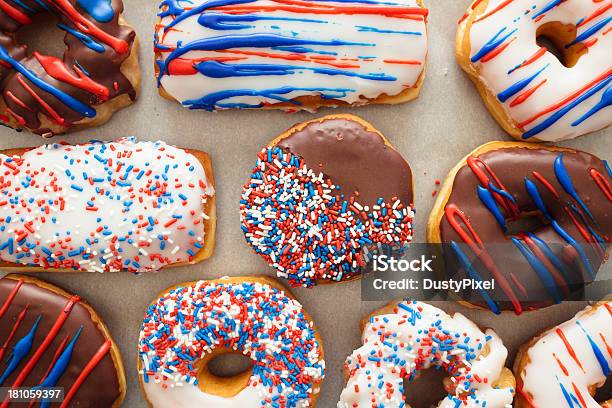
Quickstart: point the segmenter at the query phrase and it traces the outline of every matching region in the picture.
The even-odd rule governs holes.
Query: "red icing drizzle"
[[[504,292],[508,297],[512,303],[516,313],[518,314],[522,313],[522,306],[512,288],[507,280],[499,270],[490,255],[486,250],[480,238],[471,225],[465,215],[456,205],[451,203],[446,206],[445,211],[446,218],[451,226],[476,255],[491,272],[496,280]],[[468,233],[464,230],[456,218],[458,217],[468,230]]]
[[[29,16],[12,6],[4,0],[0,0],[0,10],[1,10],[10,17],[17,22],[23,25],[26,25],[32,23],[32,21]]]
[[[468,165],[483,187],[489,189],[489,184],[494,182],[500,190],[506,190],[506,189],[499,179],[488,165],[478,157],[471,156],[466,159]],[[517,218],[519,214],[519,210],[517,206],[509,200],[500,195],[494,191],[490,191],[497,202],[502,205],[509,217],[513,218]]]
[[[27,311],[29,307],[28,303],[24,308],[23,310],[18,317],[8,337],[5,342],[0,349],[0,361],[2,360],[7,350],[11,340],[12,340],[22,321],[25,317]]]
[[[35,98],[38,103],[47,111],[49,115],[54,121],[60,125],[65,125],[65,119],[58,114],[55,110],[40,97],[23,79],[19,73],[16,77],[17,80],[22,87]]]
[[[42,55],[36,51],[34,55],[48,74],[55,79],[91,93],[97,96],[102,101],[108,100],[110,93],[108,88],[96,82],[86,75],[84,74],[82,70],[75,66],[73,68],[77,75],[77,76],[72,74],[61,60],[55,57]]]
[[[557,284],[559,288],[561,288],[565,295],[568,296],[570,292],[568,287],[565,282],[562,276],[558,270],[550,261],[547,256],[543,253],[539,247],[527,234],[522,234],[518,237],[526,243],[533,254],[543,263],[546,268],[550,273]]]
[[[66,408],[80,387],[94,369],[111,349],[112,343],[110,339],[107,339],[105,342],[98,350],[83,369],[74,383],[68,392],[65,396],[64,400],[59,408]]]
[[[10,388],[13,389],[20,387],[30,373],[34,368],[51,343],[55,338],[65,322],[68,318],[74,306],[80,301],[80,296],[74,295],[69,299],[47,335],[34,354],[29,360],[20,373]],[[10,397],[7,397],[0,406],[0,408],[7,408],[10,401]]]
[[[488,13],[485,14],[481,16],[474,21],[474,23],[476,23],[485,19],[495,14],[513,2],[515,0],[506,0],[506,1],[502,3]]]
[[[551,183],[547,180],[538,172],[535,171],[531,174],[539,181],[558,199],[560,198],[560,194],[558,192]]]
[[[0,317],[1,319],[10,306],[16,295],[23,284],[23,279],[18,279],[17,283],[10,293],[9,293],[8,297],[0,310]]]
[[[547,82],[547,78],[541,81],[541,82],[534,86],[521,93],[510,103],[510,107],[518,106],[519,105],[523,103],[527,100],[543,85]]]
[[[556,354],[557,353],[552,353],[554,358],[564,374],[564,375],[569,376],[569,373],[567,369],[560,360]]]
[[[584,369],[575,352],[573,348],[566,337],[561,328],[557,328],[555,331],[559,337],[560,337],[564,344],[568,352],[568,353],[584,373]]]
[[[607,180],[600,172],[595,169],[590,169],[589,173],[593,179],[609,201],[612,201],[612,187]]]

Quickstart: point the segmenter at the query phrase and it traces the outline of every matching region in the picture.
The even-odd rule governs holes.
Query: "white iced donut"
[[[419,302],[395,302],[372,314],[364,326],[362,337],[363,346],[356,350],[347,359],[345,365],[348,380],[338,403],[338,408],[376,408],[405,407],[403,381],[414,379],[422,370],[438,366],[450,375],[445,385],[448,395],[436,406],[445,408],[468,407],[506,408],[511,406],[514,392],[514,378],[509,370],[504,367],[507,355],[507,350],[495,332],[489,329],[484,332],[475,324],[459,313],[452,316],[433,306]]]
[[[460,23],[457,38],[457,55],[460,63],[476,84],[492,114],[508,133],[517,138],[550,141],[565,140],[604,128],[612,123],[612,90],[610,84],[612,78],[612,5],[609,1],[553,0],[535,0],[528,2],[509,0],[475,0]],[[537,37],[545,36],[559,50],[559,59],[545,47],[538,44]]]
[[[598,403],[593,396],[597,388],[603,385],[612,372],[612,310],[612,301],[599,303],[580,312],[572,319],[535,337],[532,341],[522,347],[518,354],[514,370],[517,377],[518,387],[516,408],[546,408],[550,407],[563,408],[595,408],[612,406],[612,400]]]
[[[153,407],[212,408],[304,408],[315,406],[325,369],[322,342],[314,324],[301,305],[272,278],[261,277],[224,278],[217,280],[186,283],[169,289],[148,308],[141,330],[139,342],[139,359],[140,381],[149,405]],[[225,353],[241,354],[252,360],[252,369],[230,377],[218,377],[207,368],[212,358]]]
[[[163,0],[160,6],[159,21],[155,28],[155,51],[160,93],[192,109],[216,110],[234,108],[278,108],[288,110],[313,110],[320,106],[357,105],[368,103],[399,103],[415,98],[422,83],[427,54],[427,11],[421,0],[325,0],[321,1],[287,0],[237,0],[195,1]]]

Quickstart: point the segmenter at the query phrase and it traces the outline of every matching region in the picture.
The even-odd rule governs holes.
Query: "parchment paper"
[[[246,182],[258,150],[294,123],[316,117],[307,113],[289,115],[280,112],[232,111],[213,114],[187,110],[158,96],[154,80],[152,42],[157,2],[150,0],[125,0],[126,18],[135,27],[140,39],[143,86],[139,101],[134,105],[116,114],[106,126],[62,137],[71,142],[84,142],[91,139],[108,140],[132,134],[144,140],[162,139],[172,144],[204,150],[212,155],[216,181],[218,213],[217,245],[213,258],[199,265],[139,276],[124,273],[110,274],[38,274],[40,278],[48,280],[86,298],[105,319],[123,353],[128,379],[128,392],[124,407],[146,407],[140,392],[136,367],[138,333],[145,308],[159,292],[176,283],[228,275],[273,274],[272,269],[245,244],[240,227],[238,205],[242,185]],[[420,98],[410,103],[396,106],[372,106],[354,109],[322,110],[317,115],[339,112],[350,112],[361,116],[379,128],[411,164],[415,177],[416,231],[415,242],[424,242],[426,221],[433,202],[434,179],[443,180],[447,172],[462,157],[480,144],[494,140],[511,140],[488,113],[474,87],[454,61],[454,39],[456,23],[468,6],[468,0],[430,0],[429,35],[430,39],[428,72]],[[335,407],[343,385],[342,366],[344,360],[360,343],[359,320],[382,304],[360,302],[360,281],[321,286],[311,290],[301,289],[293,291],[316,321],[324,340],[327,374],[319,401],[319,408]],[[569,319],[585,303],[569,303],[518,316],[509,313],[498,317],[489,312],[466,309],[452,302],[436,304],[448,312],[461,311],[480,325],[496,328],[510,351],[508,365],[512,364],[516,347],[547,327]],[[562,144],[592,152],[604,159],[612,159],[612,128]],[[0,128],[0,148],[40,145],[41,137]],[[429,378],[410,388],[415,408],[424,407],[441,396]]]

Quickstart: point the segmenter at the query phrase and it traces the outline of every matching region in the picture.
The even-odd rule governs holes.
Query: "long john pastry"
[[[140,383],[149,406],[164,408],[169,406],[215,408],[298,408],[315,407],[325,372],[323,344],[315,324],[299,302],[278,282],[266,276],[247,276],[185,283],[169,288],[148,307],[140,333],[138,349],[139,355],[138,364]],[[228,354],[239,354],[247,357],[253,362],[250,369],[230,377],[218,377],[207,367],[214,358]]]
[[[495,279],[495,289],[481,291],[479,298],[468,299],[471,304],[490,307],[496,313],[506,310],[513,310],[518,313],[560,302],[583,284],[593,282],[609,250],[612,231],[612,172],[608,164],[591,154],[573,149],[517,142],[490,142],[479,147],[465,157],[449,172],[428,220],[427,231],[428,242],[445,244],[446,259],[465,273],[464,277],[479,280]],[[518,231],[513,231],[512,222],[530,220]],[[472,254],[481,262],[470,262]]]
[[[5,0],[0,3],[0,73],[2,96],[0,100],[0,122],[14,128],[26,128],[35,133],[48,137],[61,133],[99,125],[107,121],[115,111],[132,103],[136,99],[140,81],[140,70],[138,62],[138,44],[136,34],[123,18],[123,2],[119,0]],[[27,46],[19,43],[18,34],[21,28],[35,23],[33,18],[44,14],[59,20],[58,28],[65,32],[64,42],[66,46],[62,59],[35,51],[30,53]]]
[[[597,388],[602,387],[611,374],[612,358],[612,301],[602,301],[579,312],[574,318],[535,337],[519,349],[513,370],[518,380],[516,408],[571,408],[575,407],[594,408],[612,408],[612,399],[604,402],[597,402],[594,398]]]
[[[197,262],[210,257],[214,246],[215,218],[214,180],[210,158],[204,152],[177,148],[161,142],[139,142],[131,137],[112,142],[95,142],[78,145],[54,144],[32,149],[14,149],[0,153],[0,266],[8,270],[50,271],[139,272],[154,271],[165,267]]]
[[[528,3],[514,0],[475,0],[461,20],[457,31],[456,52],[459,63],[476,85],[491,114],[508,133],[517,139],[549,141],[565,140],[604,128],[612,123],[612,67],[610,53],[612,42],[610,31],[612,20],[612,7],[608,1],[587,1],[532,0]],[[538,43],[541,36],[547,39],[560,51],[558,57]]]
[[[161,2],[158,22],[155,28],[156,69],[160,94],[192,109],[217,110],[233,108],[272,108],[288,110],[314,110],[320,106],[361,105],[368,103],[398,103],[412,100],[418,96],[424,77],[427,52],[427,36],[426,27],[428,11],[420,0],[394,0],[390,1],[368,0],[335,1],[283,0],[239,0],[197,1],[165,0]]]
[[[71,406],[96,406],[118,408],[126,395],[126,381],[123,363],[120,352],[99,315],[77,295],[72,295],[53,285],[28,276],[8,275],[0,280],[0,386],[11,388],[58,387],[64,389],[63,399],[60,403],[42,399],[39,404],[43,408],[53,406],[64,408]],[[12,402],[7,396],[0,404],[1,408],[25,406],[34,404]]]

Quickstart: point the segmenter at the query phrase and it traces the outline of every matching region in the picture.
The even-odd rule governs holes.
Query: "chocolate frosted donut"
[[[0,280],[0,387],[59,387],[64,389],[63,402],[50,404],[55,407],[81,406],[114,407],[120,406],[126,391],[123,363],[118,349],[101,319],[90,306],[75,295],[71,295],[56,287],[40,280],[20,275],[10,275]],[[12,402],[7,398],[0,402],[1,408],[25,406]],[[47,406],[48,401],[43,400],[40,406]]]
[[[122,18],[123,4],[121,0],[7,0],[0,2],[0,87],[2,91],[0,102],[0,121],[13,128],[26,128],[33,132],[48,137],[58,133],[99,125],[107,121],[114,111],[129,105],[135,100],[140,76],[137,58],[136,35],[132,28]],[[32,17],[44,13],[51,13],[61,20],[57,27],[66,32],[64,39],[66,47],[62,60],[36,51],[29,52],[26,45],[19,44],[15,36],[21,28],[32,23]]]
[[[318,280],[339,281],[357,277],[366,261],[366,246],[378,244],[404,244],[412,240],[413,198],[412,170],[402,157],[376,129],[362,119],[349,115],[333,115],[297,125],[286,132],[261,151],[248,183],[244,186],[241,204],[242,228],[248,244],[293,285],[313,286]]]
[[[427,235],[429,242],[450,244],[445,249],[447,261],[463,270],[471,279],[495,279],[495,290],[481,292],[481,298],[469,300],[472,304],[486,304],[497,312],[504,309],[514,309],[516,313],[561,301],[582,285],[593,280],[609,246],[612,229],[612,173],[607,163],[588,153],[557,147],[532,146],[526,143],[492,142],[479,147],[459,163],[446,179],[429,219]],[[513,222],[525,223],[527,217],[536,225],[518,225],[518,231],[513,231]],[[474,263],[467,262],[473,255],[478,260]]]

